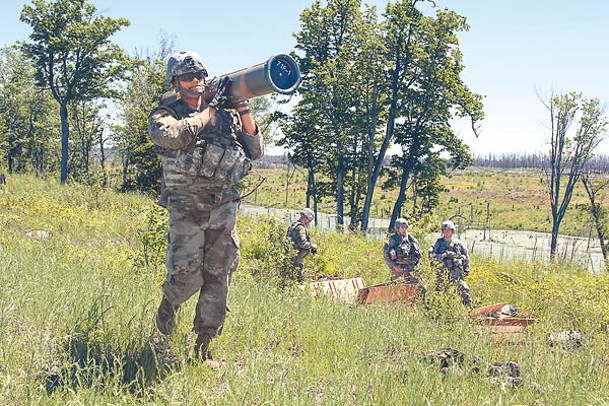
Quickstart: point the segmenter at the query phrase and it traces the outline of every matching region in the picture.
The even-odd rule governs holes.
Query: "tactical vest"
[[[299,249],[301,248],[297,245],[297,241],[299,237],[298,228],[299,225],[303,227],[306,227],[303,223],[298,220],[297,220],[290,225],[286,234],[286,235],[290,240],[291,241],[294,248]],[[310,241],[310,237],[307,232],[307,241]]]
[[[399,259],[403,259],[409,257],[411,254],[414,255],[414,252],[411,253],[411,251],[414,247],[414,244],[412,243],[410,234],[408,234],[406,238],[402,238],[402,240],[397,246],[396,252],[398,260]]]
[[[397,233],[390,237],[389,246],[389,257],[399,265],[403,267],[406,265],[410,265],[413,267],[418,261],[421,255],[417,255],[417,246],[412,235],[403,236]]]
[[[202,178],[214,185],[223,186],[235,184],[248,173],[252,166],[251,160],[247,157],[242,146],[236,141],[236,135],[240,129],[240,125],[236,117],[225,110],[221,109],[186,148],[179,150],[163,149],[162,153],[165,165],[165,185],[170,189],[174,186],[182,187],[195,182],[197,178]],[[195,112],[189,105],[181,100],[177,100],[160,107],[169,111],[178,119],[194,116]]]
[[[450,246],[447,241],[442,238],[440,238],[436,241],[436,245],[434,249],[436,255],[440,255],[444,253],[449,251],[454,252],[454,255],[445,257],[441,260],[448,270],[452,270],[456,268],[463,270],[463,263],[461,258],[462,254],[460,247],[453,242],[455,241],[451,241]]]

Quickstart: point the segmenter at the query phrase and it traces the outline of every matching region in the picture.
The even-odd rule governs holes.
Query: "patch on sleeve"
[[[164,109],[160,109],[156,111],[151,115],[152,119],[157,120],[164,117],[170,116],[170,112]]]

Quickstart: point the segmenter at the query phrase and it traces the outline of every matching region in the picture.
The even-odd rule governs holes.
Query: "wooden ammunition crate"
[[[358,302],[365,305],[372,304],[382,304],[386,303],[403,304],[408,304],[413,306],[421,289],[420,284],[398,284],[391,282],[387,282],[389,283],[376,285],[360,289],[358,296]]]
[[[301,290],[309,290],[314,297],[324,295],[341,300],[349,304],[355,304],[358,298],[359,291],[366,286],[361,276],[356,278],[324,281],[320,282],[314,282],[307,285],[301,285]]]
[[[536,322],[538,320],[530,318],[508,317],[497,318],[489,317],[485,317],[479,319],[481,329],[494,335],[501,339],[505,339],[509,341],[518,341],[522,339],[526,327]]]

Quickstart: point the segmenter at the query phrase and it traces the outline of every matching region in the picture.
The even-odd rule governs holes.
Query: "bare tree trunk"
[[[61,169],[60,180],[62,185],[66,183],[68,174],[68,166],[69,144],[69,126],[68,115],[67,102],[63,101],[60,105],[61,133],[62,131],[61,150],[62,153],[61,158]]]
[[[406,198],[406,191],[409,177],[412,172],[413,165],[412,164],[412,154],[410,151],[409,154],[404,165],[400,184],[400,188],[398,196],[394,205],[389,225],[388,231],[390,232],[393,230],[395,222],[399,215],[400,215],[403,204]]]
[[[362,218],[361,230],[367,230],[369,219],[369,212],[376,184],[391,140],[394,132],[397,107],[398,81],[396,77],[398,74],[394,72],[394,80],[392,84],[392,92],[393,96],[391,102],[389,115],[386,127],[385,136],[374,165],[374,169],[368,181],[368,188],[364,205],[365,209]]]
[[[550,250],[550,260],[553,261],[556,259],[557,247],[557,242],[560,223],[554,220],[553,221],[552,229],[551,233]]]
[[[285,206],[288,207],[289,190],[289,186],[291,178],[295,172],[296,171],[296,167],[294,165],[294,168],[292,172],[292,174],[290,174],[290,164],[291,163],[287,162],[286,182],[285,191]]]
[[[309,166],[308,173],[308,180],[306,198],[306,207],[312,207],[315,214],[315,224],[318,225],[318,219],[317,212],[318,214],[317,199],[317,194],[315,177],[315,173],[313,168]]]
[[[373,88],[373,92],[371,104],[372,110],[368,116],[369,121],[368,126],[368,162],[367,185],[366,194],[362,211],[361,231],[367,231],[370,213],[376,180],[374,176],[375,170],[375,141],[376,129],[378,121],[378,109],[376,109],[376,105],[378,97],[378,86],[376,83]]]
[[[128,169],[130,165],[130,162],[127,154],[123,154],[123,189],[128,189],[130,185],[129,186],[128,173]]]
[[[99,134],[100,157],[100,162],[102,173],[102,187],[106,187],[108,183],[108,174],[106,170],[105,164],[106,160],[104,144],[105,141],[103,137],[103,130],[101,130]]]
[[[342,143],[339,142],[337,146],[339,152],[337,168],[337,186],[336,190],[337,194],[336,203],[336,217],[337,230],[343,230],[344,226],[344,157],[342,153]]]

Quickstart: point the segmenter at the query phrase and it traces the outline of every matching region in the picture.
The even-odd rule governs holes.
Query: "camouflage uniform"
[[[439,262],[435,268],[436,274],[436,289],[439,290],[445,289],[446,285],[445,281],[446,273],[448,269],[448,281],[457,284],[457,289],[462,299],[463,303],[467,306],[471,306],[471,299],[469,287],[463,279],[469,274],[470,268],[470,262],[466,247],[462,242],[454,238],[448,241],[441,237],[433,245],[430,250],[430,259],[435,260]],[[441,255],[447,253],[446,258]]]
[[[395,232],[384,245],[384,259],[391,272],[391,281],[403,277],[409,282],[418,283],[418,279],[414,274],[415,269],[420,263],[422,255],[418,242],[411,234],[407,233],[406,236],[402,236],[399,232]],[[397,265],[402,270],[398,272],[394,269]]]
[[[304,282],[304,258],[310,254],[310,253],[315,251],[315,246],[312,242],[307,228],[301,220],[297,220],[288,227],[287,236],[291,241],[293,246],[298,252],[292,262],[293,269],[297,270],[297,278],[298,282]]]
[[[168,272],[163,287],[164,298],[176,309],[199,290],[199,295],[194,322],[194,331],[200,335],[215,336],[225,321],[230,277],[239,262],[239,243],[235,227],[238,204],[240,194],[234,185],[251,169],[251,161],[263,156],[263,140],[259,134],[252,136],[243,131],[238,117],[221,108],[207,125],[203,126],[201,117],[193,107],[179,99],[153,110],[149,118],[149,131],[153,142],[161,148],[163,161],[164,199],[170,214],[170,229],[166,263]],[[170,113],[157,114],[163,110]]]

